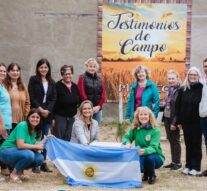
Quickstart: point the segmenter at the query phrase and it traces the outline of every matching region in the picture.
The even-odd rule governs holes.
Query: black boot
[[[207,170],[206,170],[202,172],[202,176],[207,176]]]
[[[172,168],[174,165],[174,163],[170,163],[170,164],[163,166],[163,168]]]
[[[153,176],[149,176],[148,183],[151,184],[155,184],[156,180],[156,176],[154,174]]]
[[[207,174],[207,170],[205,170],[202,172],[202,176],[205,176],[206,178]],[[206,155],[207,153],[207,146],[206,148]]]
[[[176,164],[178,163],[174,163],[173,165],[174,166],[169,169],[172,170],[178,170],[182,168],[182,165],[180,163]]]
[[[153,184],[157,181],[156,180],[155,170],[153,170],[149,173],[149,177],[148,182],[149,184]]]
[[[142,181],[147,181],[148,179],[148,174],[145,170],[142,178]]]
[[[33,173],[40,173],[40,168],[38,167],[33,167],[32,170]]]
[[[51,168],[50,170],[46,163],[44,163],[40,166],[40,170],[44,172],[48,172],[51,173],[52,172]]]

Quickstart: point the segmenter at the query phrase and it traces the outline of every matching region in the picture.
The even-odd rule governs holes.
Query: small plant
[[[119,141],[122,141],[123,136],[124,136],[130,127],[130,123],[129,123],[125,121],[124,120],[122,124],[121,125],[117,119],[114,123],[116,122],[117,131],[116,135],[116,139]]]

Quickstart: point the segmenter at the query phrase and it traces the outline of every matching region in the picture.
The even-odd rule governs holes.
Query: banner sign
[[[187,4],[145,3],[115,3],[103,2],[102,7],[102,75],[106,84],[107,94],[108,100],[118,100],[118,88],[119,84],[132,84],[135,80],[132,74],[133,69],[140,65],[145,65],[151,72],[151,78],[158,86],[162,86],[166,85],[166,72],[171,69],[177,70],[182,80],[184,78],[186,66],[187,34]]]

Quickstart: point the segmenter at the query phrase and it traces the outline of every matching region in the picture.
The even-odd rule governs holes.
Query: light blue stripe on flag
[[[120,188],[141,187],[140,159],[137,150],[138,148],[131,149],[121,148],[114,148],[90,146],[81,145],[72,143],[55,138],[49,138],[46,143],[47,154],[52,161],[63,175],[67,177],[68,183],[73,185],[96,186],[107,187]]]

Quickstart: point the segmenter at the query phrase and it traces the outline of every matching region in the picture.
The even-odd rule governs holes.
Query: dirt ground
[[[49,160],[48,162],[54,173],[45,173],[41,172],[41,174],[34,174],[29,170],[24,174],[28,174],[31,178],[31,180],[22,184],[18,184],[12,183],[8,180],[4,183],[0,183],[0,191],[118,191],[118,189],[112,189],[92,187],[73,187],[67,184],[65,178],[57,170]],[[207,190],[207,177],[194,177],[182,175],[179,171],[172,171],[161,168],[156,171],[158,179],[155,185],[149,185],[146,183],[143,184],[143,188],[138,188],[141,190],[158,191],[193,191],[197,190],[202,191]],[[103,125],[100,129],[101,141],[116,141],[116,127],[113,125]],[[168,164],[170,161],[170,150],[168,141],[162,141],[161,145],[166,158],[165,164]],[[205,149],[203,143],[203,153],[202,166],[202,170],[206,169],[207,166]],[[182,162],[184,165],[185,151],[183,141],[182,142]],[[161,128],[162,136],[166,136],[163,128]],[[123,189],[121,190],[133,191],[139,189]]]

